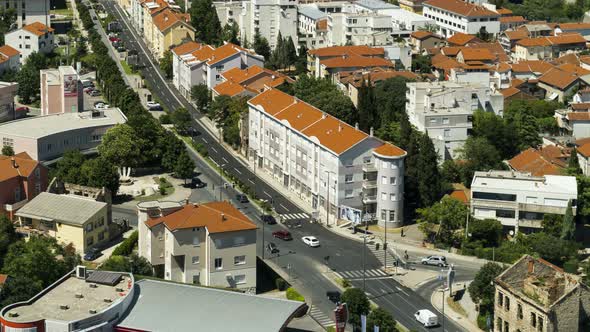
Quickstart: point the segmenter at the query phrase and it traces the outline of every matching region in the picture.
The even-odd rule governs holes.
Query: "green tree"
[[[503,118],[493,113],[480,110],[477,110],[473,116],[473,136],[487,139],[496,149],[499,152],[502,159],[507,159],[513,157],[518,151],[518,140],[515,129],[511,123],[505,122]]]
[[[406,95],[407,87],[406,83],[413,81],[403,77],[394,77],[375,84],[375,89],[374,93],[375,97],[375,106],[377,109],[375,113],[379,116],[375,118],[374,130],[378,130],[380,126],[385,125],[393,121],[400,121],[401,123],[403,117],[408,117],[405,111]]]
[[[563,216],[555,214],[544,214],[543,218],[542,225],[543,232],[556,237],[560,237],[562,228],[563,220]]]
[[[85,162],[85,158],[79,150],[68,150],[63,154],[61,159],[56,163],[55,171],[54,171],[52,176],[56,177],[60,180],[64,182],[85,185],[87,181],[82,173],[82,166]]]
[[[136,275],[149,276],[153,276],[153,268],[152,266],[146,258],[139,256],[136,254],[132,254],[129,258],[131,270],[132,273]]]
[[[9,145],[6,145],[2,147],[2,152],[1,150],[2,155],[7,156],[14,156],[15,153],[13,147]]]
[[[186,133],[189,128],[191,127],[192,117],[189,111],[185,108],[182,107],[177,109],[171,113],[171,118],[172,122],[181,135],[182,133]]]
[[[414,210],[419,207],[420,207],[419,184],[418,180],[420,176],[418,172],[419,141],[418,134],[411,134],[405,149],[408,153],[405,160],[404,175],[404,202],[405,206],[404,211],[408,212],[408,216],[413,216]],[[402,126],[402,132],[401,136],[403,141],[404,134]]]
[[[582,171],[580,167],[577,150],[575,146],[571,152],[567,167],[565,171],[566,174],[575,176],[578,175],[582,174]]]
[[[119,179],[120,179],[118,171],[115,165],[101,156],[87,160],[83,163],[81,171],[82,176],[85,180],[86,185],[93,187],[100,188],[104,187],[110,190],[113,195],[117,194],[120,184]]]
[[[207,114],[210,105],[211,97],[210,91],[206,84],[200,84],[192,87],[191,90],[191,98],[195,103],[199,111],[203,113]]]
[[[131,272],[131,266],[130,262],[128,258],[124,256],[112,255],[105,261],[100,265],[99,269],[107,271],[126,272]]]
[[[160,58],[159,62],[159,66],[162,71],[165,75],[167,79],[171,79],[173,74],[173,55],[171,51],[167,49],[164,53],[162,58]]]
[[[572,201],[569,199],[562,225],[561,235],[561,239],[571,241],[575,239],[576,226],[573,214],[572,207]]]
[[[141,143],[137,138],[137,134],[131,126],[127,124],[120,124],[108,130],[103,137],[102,142],[98,147],[99,154],[110,162],[118,167],[136,167],[142,163],[140,161],[142,157]]]
[[[360,129],[366,132],[373,128],[377,118],[375,103],[374,89],[371,85],[370,76],[368,78],[368,82],[363,78],[361,82],[361,86],[358,90],[358,103],[357,107],[359,116],[358,115],[359,120],[358,124]]]
[[[459,165],[453,160],[446,160],[442,163],[440,172],[443,181],[447,183],[457,183],[461,182],[461,170]]]
[[[40,85],[39,77],[36,70],[29,66],[23,66],[18,73],[16,78],[18,85],[17,93],[19,97],[21,102],[25,104],[29,104],[35,100],[36,100],[39,93]]]
[[[501,156],[496,147],[489,142],[485,137],[469,137],[466,141],[463,148],[460,153],[462,159],[466,161],[462,168],[463,172],[462,176],[464,184],[469,187],[470,185],[475,171],[485,171],[499,169],[505,169]]]
[[[239,34],[239,28],[236,22],[235,21],[230,24],[229,23],[224,26],[222,32],[222,40],[239,46],[240,45]]]
[[[286,58],[288,66],[294,65],[296,62],[298,58],[296,47],[296,46],[291,36],[289,36],[286,41],[285,43],[286,53]]]
[[[195,36],[196,39],[210,45],[218,45],[221,41],[220,39],[222,35],[222,28],[214,6],[212,0],[193,0],[191,3],[191,26],[196,27]]]
[[[13,24],[16,22],[16,12],[15,8],[0,8],[0,45],[4,45],[5,43],[4,38],[4,34],[8,32]]]
[[[185,151],[185,147],[184,143],[180,140],[171,132],[167,131],[159,141],[160,147],[159,149],[162,151],[161,162],[162,167],[169,172],[173,172],[176,165],[177,158]]]
[[[429,207],[421,208],[417,209],[418,216],[417,221],[420,223],[419,228],[425,235],[433,239],[437,242],[449,245],[458,245],[457,235],[454,233],[465,226],[466,219],[469,212],[467,206],[460,201],[445,195],[441,201],[436,203]],[[438,230],[436,228],[434,225],[438,225]]]
[[[175,176],[179,178],[184,179],[185,185],[187,179],[192,177],[194,172],[195,166],[194,161],[189,157],[187,152],[185,150],[178,158],[174,170]]]
[[[571,258],[576,258],[579,247],[577,243],[573,241],[564,240],[558,237],[552,236],[543,232],[537,232],[539,233],[534,233],[522,238],[520,242],[526,246],[534,253],[535,253],[542,258],[558,266],[563,266],[563,264]]]
[[[418,187],[421,206],[429,206],[435,203],[440,198],[442,187],[438,166],[438,155],[430,138],[427,132],[421,135],[419,143],[418,165],[418,174],[421,174],[418,178]]]
[[[271,49],[267,39],[261,36],[258,31],[256,31],[252,47],[257,54],[263,56],[266,62],[270,62],[271,53]]]
[[[18,278],[10,277],[7,282],[3,287],[0,296],[1,301],[0,304],[3,307],[15,303],[29,300],[43,290],[42,282],[33,279],[25,275],[26,276],[19,276]]]
[[[295,73],[297,76],[302,75],[307,73],[307,48],[303,43],[299,48],[298,53],[298,55],[297,59],[295,63]]]
[[[367,330],[369,331],[373,330],[374,326],[379,326],[379,331],[388,332],[398,332],[397,325],[395,320],[390,313],[385,310],[381,308],[376,308],[370,312],[367,318]]]
[[[495,278],[501,274],[504,270],[504,267],[494,262],[488,262],[482,266],[469,286],[468,291],[471,298],[474,302],[480,304],[480,314],[493,311],[495,290],[493,282]]]
[[[5,214],[0,214],[0,266],[2,265],[2,261],[7,253],[9,246],[17,241],[18,237],[15,231],[14,226],[11,220]]]
[[[432,67],[431,58],[429,55],[417,55],[416,57],[412,59],[411,69],[415,72],[419,72],[424,74],[429,73],[432,71]]]
[[[502,234],[503,228],[501,222],[495,219],[487,219],[479,220],[475,219],[470,221],[469,225],[469,229],[466,230],[468,234],[468,238],[470,242],[474,242],[478,244],[478,246],[486,248],[495,247],[499,246],[502,238]]]
[[[347,288],[343,293],[341,297],[341,301],[347,304],[348,308],[349,316],[349,321],[354,327],[358,328],[361,324],[361,320],[360,316],[369,314],[370,308],[370,303],[365,293],[361,289],[357,288]]]

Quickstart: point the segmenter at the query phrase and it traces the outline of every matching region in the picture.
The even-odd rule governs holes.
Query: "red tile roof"
[[[31,175],[35,168],[39,165],[38,161],[34,160],[27,154],[18,154],[12,157],[8,156],[0,155],[0,182],[16,177],[27,177]],[[13,167],[13,159],[17,167]]]
[[[577,152],[581,154],[583,156],[587,158],[590,157],[590,143],[585,143],[577,148]]]
[[[0,47],[0,54],[1,54],[9,58],[14,56],[18,56],[20,53],[19,51],[8,45],[5,45]]]
[[[374,149],[373,151],[377,154],[384,157],[398,157],[406,155],[406,151],[390,143],[384,143],[384,144]]]
[[[504,33],[508,38],[508,39],[512,41],[515,40],[519,40],[524,39],[529,37],[528,33],[524,30],[517,30],[513,31],[505,31]]]
[[[539,82],[547,84],[557,88],[563,90],[575,83],[579,78],[579,76],[573,73],[568,72],[555,68],[549,71],[543,75],[539,78]]]
[[[32,33],[38,36],[41,36],[49,32],[53,32],[55,30],[52,28],[48,27],[45,25],[39,22],[36,22],[29,24],[22,27],[22,29]]]
[[[522,91],[514,87],[510,87],[505,89],[500,90],[500,93],[506,98],[513,96],[521,92]]]
[[[178,55],[182,55],[186,54],[191,53],[201,48],[203,45],[197,42],[193,41],[188,41],[174,48],[173,47],[172,52]]]
[[[385,52],[383,48],[376,47],[372,47],[359,45],[360,46],[335,46],[309,50],[308,54],[318,57],[334,57],[346,55],[369,56],[384,56]]]
[[[430,37],[435,37],[439,38],[439,37],[434,35],[432,32],[428,31],[424,31],[418,30],[420,31],[416,31],[411,34],[411,37],[415,38],[419,40],[423,40]]]
[[[586,39],[578,33],[573,33],[571,34],[562,34],[558,36],[552,36],[532,38],[527,38],[517,41],[517,45],[525,47],[544,46],[558,45],[579,44],[586,44]]]
[[[527,149],[508,161],[508,163],[512,169],[522,172],[530,172],[533,176],[556,175],[560,175],[563,167],[563,161],[554,156],[550,155],[554,152],[548,147],[540,150],[532,148]],[[547,153],[543,153],[544,150],[548,150]]]
[[[458,55],[461,54],[463,58],[464,61],[491,61],[496,59],[496,58],[488,49],[484,48],[462,48]]]
[[[195,30],[189,23],[190,22],[190,18],[189,14],[185,14],[174,11],[169,8],[165,8],[165,9],[157,13],[152,17],[152,21],[155,26],[162,32],[164,32],[178,24],[183,24],[186,28]]]
[[[213,89],[218,95],[226,95],[231,97],[234,96],[238,95],[246,91],[246,89],[239,84],[232,81],[226,81],[216,85]]]
[[[370,57],[351,55],[353,56],[341,57],[337,57],[321,60],[320,64],[325,66],[327,68],[356,68],[379,67],[395,67],[393,63],[389,60],[383,58],[375,57]]]
[[[499,18],[500,23],[517,23],[521,22],[523,23],[527,21],[524,17],[520,16],[504,16]]]
[[[504,15],[509,15],[513,13],[513,11],[509,9],[505,8],[499,8],[496,10],[499,14]]]
[[[582,30],[586,30],[590,29],[590,23],[585,23],[581,22],[583,23],[558,23],[557,26],[563,31]]]
[[[501,15],[496,12],[490,10],[485,7],[473,4],[465,1],[457,0],[430,0],[423,3],[424,6],[429,6],[434,7],[450,12],[454,13],[461,16],[470,17],[498,17]]]
[[[450,45],[457,46],[463,46],[470,42],[471,42],[476,39],[477,39],[474,35],[466,34],[459,32],[457,32],[452,36],[447,39],[447,41]]]
[[[590,112],[570,112],[565,116],[567,117],[569,121],[589,121],[590,119]]]
[[[590,110],[590,103],[586,102],[587,103],[570,103],[570,107],[575,111],[586,111]]]
[[[512,71],[516,73],[525,73],[529,72],[542,74],[547,72],[555,66],[547,62],[540,60],[530,60],[528,61],[521,61],[517,63],[512,63]]]
[[[456,189],[455,189],[448,195],[452,198],[460,201],[465,204],[469,203],[469,197],[465,191],[466,190]]]

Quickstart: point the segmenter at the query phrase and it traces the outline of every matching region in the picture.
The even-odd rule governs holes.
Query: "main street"
[[[235,176],[245,183],[250,183],[255,190],[258,197],[272,199],[275,210],[278,214],[300,215],[304,227],[291,230],[294,240],[287,242],[271,240],[279,245],[281,256],[273,258],[283,269],[291,265],[290,274],[304,285],[306,299],[325,314],[331,316],[334,305],[327,300],[324,292],[336,289],[332,282],[325,277],[326,265],[323,257],[330,256],[328,267],[336,271],[358,271],[363,269],[363,244],[343,237],[319,225],[306,222],[308,215],[271,186],[259,179],[249,168],[245,166],[202,126],[200,120],[203,116],[175,90],[173,86],[167,83],[155,60],[151,56],[146,46],[120,8],[111,1],[102,1],[108,13],[116,18],[121,23],[123,30],[120,35],[128,49],[137,50],[141,62],[145,67],[142,71],[143,76],[151,88],[153,94],[171,111],[181,107],[188,109],[194,117],[193,128],[200,133],[196,138],[197,142],[203,143],[208,149],[210,158],[227,172]],[[390,277],[373,276],[366,280],[366,291],[377,304],[388,311],[401,323],[410,329],[421,331],[426,330],[414,320],[413,313],[420,309],[429,309],[435,311],[429,300],[419,296]],[[219,189],[219,175],[189,149],[203,178],[209,183],[208,190],[212,190],[213,184]],[[224,190],[224,199],[230,199],[250,217],[261,225],[259,232],[262,239],[262,225],[257,210],[250,204],[240,204],[235,201],[236,190],[230,187]],[[365,267],[369,271],[379,270],[383,265],[366,249]],[[321,241],[321,248],[311,248],[303,244],[300,239],[303,235],[314,235]],[[272,231],[282,229],[283,225],[264,226],[264,237],[269,241]],[[464,331],[457,325],[451,322],[446,325],[445,331]],[[362,288],[362,280],[353,280],[353,286]],[[442,328],[436,328],[429,331],[442,331]],[[258,253],[262,256],[262,242]]]

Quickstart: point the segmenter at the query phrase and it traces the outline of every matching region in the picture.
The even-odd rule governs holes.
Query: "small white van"
[[[426,327],[430,327],[437,326],[438,324],[438,319],[437,315],[432,312],[431,311],[426,309],[422,309],[417,311],[414,316],[417,321],[422,324]]]

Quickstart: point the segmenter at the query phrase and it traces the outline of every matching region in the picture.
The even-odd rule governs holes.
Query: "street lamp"
[[[220,180],[219,189],[219,200],[221,203],[222,199],[223,175],[223,167],[224,167],[228,164],[221,164],[219,167],[219,182]]]

